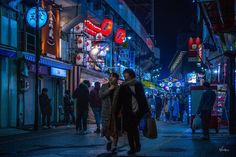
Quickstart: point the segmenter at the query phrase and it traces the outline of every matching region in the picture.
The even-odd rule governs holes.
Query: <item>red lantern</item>
[[[193,43],[193,38],[191,36],[188,41],[188,47],[190,51],[192,49],[192,45],[194,42]]]
[[[109,36],[111,34],[113,26],[113,21],[109,19],[104,19],[101,25],[101,31],[102,35],[107,36]]]
[[[101,32],[101,28],[95,25],[89,20],[85,20],[84,22],[85,26],[86,26],[90,29],[98,33]]]
[[[201,40],[198,36],[195,40],[195,43],[199,46],[201,44]]]
[[[85,32],[93,36],[96,36],[97,33],[94,31],[86,27],[84,28],[84,32]]]
[[[122,44],[123,43],[126,36],[126,31],[124,29],[120,28],[118,29],[117,30],[115,36],[115,42],[118,44]]]

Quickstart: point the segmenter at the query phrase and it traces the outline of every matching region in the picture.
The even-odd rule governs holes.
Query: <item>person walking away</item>
[[[162,99],[160,95],[159,94],[155,97],[156,107],[156,118],[159,122],[161,113],[163,106]]]
[[[130,149],[128,152],[129,155],[134,154],[140,151],[141,149],[140,138],[138,126],[140,122],[144,115],[148,113],[151,115],[149,107],[147,101],[142,83],[136,80],[135,77],[135,72],[131,69],[127,69],[123,72],[125,80],[125,81],[120,87],[118,101],[118,110],[116,111],[122,111],[123,121],[123,127],[124,129],[127,133]],[[118,114],[119,112],[115,113]]]
[[[84,80],[74,92],[73,94],[73,98],[76,99],[76,116],[77,114],[76,121],[76,133],[82,134],[86,134],[87,132],[87,122],[89,107],[89,92],[90,82],[88,80]]]
[[[167,97],[166,97],[164,101],[164,109],[166,122],[169,122],[170,118],[169,105],[168,101],[169,101]]]
[[[52,114],[51,107],[51,99],[49,99],[48,94],[47,95],[48,90],[47,88],[43,88],[42,91],[41,95],[39,97],[39,102],[42,115],[42,124],[43,128],[51,128],[50,122],[51,112]],[[46,124],[46,120],[47,118],[47,122]]]
[[[182,122],[183,122],[183,117],[185,110],[185,102],[184,98],[180,93],[179,98],[179,121]]]
[[[179,115],[179,101],[177,97],[175,96],[172,101],[173,105],[173,110],[172,117],[173,121],[177,121],[177,119]]]
[[[116,112],[116,108],[119,90],[118,82],[119,78],[119,75],[116,73],[111,73],[109,78],[109,82],[103,85],[102,86],[99,93],[102,103],[102,136],[106,136],[105,137],[107,141],[107,151],[111,151],[114,153],[116,152],[118,139],[118,119],[115,114]]]
[[[100,82],[95,82],[95,86],[93,90],[90,93],[90,105],[93,111],[95,117],[97,128],[94,133],[100,133],[101,116],[101,112],[102,108],[101,101],[99,94],[100,88]]]
[[[210,83],[206,82],[205,81],[203,85],[206,89],[202,95],[199,107],[198,108],[197,114],[200,114],[202,121],[203,135],[202,139],[205,140],[209,140],[209,128],[211,116],[211,112],[213,108],[216,98],[216,93],[213,91],[211,89]]]
[[[67,127],[70,127],[70,116],[72,119],[72,123],[75,123],[74,108],[74,103],[72,99],[70,94],[70,90],[66,90],[65,92],[64,101],[64,109],[65,117],[65,121],[67,125]]]
[[[169,109],[168,107],[169,117],[169,121],[172,122],[173,120],[173,109],[174,111],[173,104],[173,100],[172,95],[169,95],[168,98],[168,105]]]

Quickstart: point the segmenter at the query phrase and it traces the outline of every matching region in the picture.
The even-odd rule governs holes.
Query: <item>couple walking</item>
[[[131,69],[127,69],[123,72],[125,81],[122,85],[118,86],[119,75],[115,73],[110,74],[109,83],[103,85],[99,93],[102,100],[102,127],[103,125],[102,135],[106,137],[107,141],[107,150],[115,153],[117,149],[118,136],[119,128],[119,121],[122,115],[122,124],[124,129],[127,133],[130,149],[127,154],[134,154],[142,149],[141,148],[138,125],[141,119],[146,113],[150,112],[146,98],[143,86],[140,82],[135,80],[135,72]]]

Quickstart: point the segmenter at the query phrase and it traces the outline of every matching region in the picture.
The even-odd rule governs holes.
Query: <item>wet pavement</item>
[[[41,130],[34,132],[23,132],[20,134],[5,136],[0,136],[0,157],[96,157],[123,156],[127,156],[126,153],[129,148],[125,136],[121,137],[119,141],[119,148],[116,156],[106,152],[105,147],[106,141],[99,135],[91,133],[86,135],[75,135],[75,128],[58,127],[60,128]],[[200,141],[201,131],[197,131],[196,134],[192,135],[191,130],[187,125],[181,124],[166,124],[162,122],[158,122],[158,139],[152,140],[141,137],[142,151],[135,156],[141,157],[210,157],[208,156],[217,157],[236,157],[236,146],[233,140],[231,140],[236,138],[227,134],[227,130],[223,129],[217,135],[213,129],[210,141]],[[93,126],[91,126],[91,131],[93,131]]]

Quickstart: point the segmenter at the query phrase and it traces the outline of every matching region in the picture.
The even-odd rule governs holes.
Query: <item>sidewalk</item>
[[[105,139],[96,134],[91,133],[86,135],[75,135],[75,128],[58,127],[60,128],[34,131],[24,134],[19,134],[14,136],[10,136],[6,138],[0,138],[0,156],[3,157],[71,157],[105,157],[112,156],[105,149],[106,140]],[[204,141],[200,140],[201,133],[198,130],[195,135],[191,135],[191,130],[188,126],[181,124],[167,124],[158,122],[158,139],[150,140],[141,136],[142,151],[135,156],[141,157],[145,156],[146,157],[207,157],[211,156],[218,157],[235,157],[236,151],[234,146],[229,147],[227,144],[229,137],[226,131],[222,130],[217,135],[213,129],[210,141]],[[126,137],[125,135],[119,139],[119,145],[118,154],[114,156],[127,156],[126,153],[129,149]],[[91,132],[95,130],[95,126],[89,126]]]

